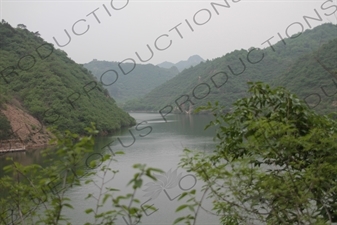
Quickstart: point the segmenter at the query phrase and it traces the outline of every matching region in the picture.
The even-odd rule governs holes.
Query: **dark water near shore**
[[[211,152],[215,145],[212,139],[215,134],[215,130],[211,129],[204,131],[204,128],[212,118],[206,115],[169,115],[166,122],[161,118],[159,114],[141,113],[130,113],[139,123],[144,122],[136,127],[125,129],[114,135],[109,137],[101,137],[96,139],[96,152],[122,151],[126,154],[115,156],[117,162],[113,162],[110,167],[120,172],[105,186],[119,189],[126,193],[132,191],[125,186],[131,179],[136,170],[131,167],[137,163],[146,164],[151,167],[159,168],[167,172],[167,176],[174,177],[175,173],[181,176],[176,178],[176,184],[164,190],[159,191],[157,197],[152,191],[145,191],[149,186],[150,179],[144,180],[144,184],[149,184],[138,191],[136,196],[141,202],[149,205],[153,204],[158,210],[154,212],[148,209],[147,214],[142,219],[142,224],[173,224],[174,219],[182,215],[175,213],[175,209],[185,202],[177,201],[177,197],[185,191],[195,189],[199,190],[198,196],[202,196],[201,189],[202,183],[191,174],[178,167],[179,160],[184,148],[202,150]],[[85,215],[84,210],[93,207],[94,202],[90,200],[84,200],[90,192],[94,194],[98,192],[97,186],[92,184],[70,189],[67,194],[72,200],[72,204],[76,210],[66,210],[64,214],[69,217],[74,225],[81,225],[90,219]],[[33,152],[13,153],[6,154],[24,164],[41,163],[42,158],[39,151],[31,151]],[[219,224],[218,219],[214,216],[202,210],[198,219],[198,224]],[[211,209],[211,204],[205,202],[203,205],[206,211]],[[3,156],[0,159],[1,167],[7,164]],[[118,218],[117,224],[127,224],[122,218]],[[110,150],[105,146],[112,142],[112,140],[116,140],[110,146]],[[93,179],[99,181],[99,177],[95,175]],[[107,210],[111,209],[108,205],[103,209]],[[98,167],[96,172],[100,174]],[[134,135],[135,139],[131,136]]]

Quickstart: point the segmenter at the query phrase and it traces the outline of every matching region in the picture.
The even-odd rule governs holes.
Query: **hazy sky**
[[[191,55],[198,54],[205,59],[211,59],[219,57],[236,49],[247,49],[252,46],[262,48],[267,47],[269,43],[261,44],[274,36],[271,43],[279,41],[278,32],[285,38],[287,30],[289,35],[302,31],[301,25],[305,29],[309,28],[303,17],[305,16],[316,17],[321,16],[323,21],[309,20],[312,27],[328,22],[336,23],[336,19],[332,14],[337,8],[337,1],[327,0],[316,1],[300,0],[285,0],[281,1],[273,0],[264,1],[246,0],[220,0],[207,1],[185,0],[132,0],[92,1],[74,0],[70,1],[62,0],[55,1],[49,0],[0,0],[1,13],[0,17],[14,26],[23,22],[30,31],[39,31],[42,38],[68,53],[68,56],[78,63],[85,63],[94,59],[112,61],[122,61],[130,57],[140,63],[139,57],[146,63],[158,64],[164,61],[176,62],[186,59]],[[66,33],[65,28],[71,38],[70,42]],[[147,44],[154,53],[152,55]],[[57,41],[63,47],[59,47]]]

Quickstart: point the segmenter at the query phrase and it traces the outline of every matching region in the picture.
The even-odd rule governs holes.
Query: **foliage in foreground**
[[[319,115],[308,109],[306,105],[295,96],[282,88],[271,89],[268,85],[260,83],[250,83],[250,97],[238,100],[235,104],[232,112],[224,114],[221,106],[217,104],[201,108],[198,110],[211,110],[215,118],[208,126],[218,126],[216,137],[218,144],[216,150],[211,154],[196,153],[186,149],[185,154],[181,161],[181,166],[195,173],[199,179],[205,181],[204,190],[208,192],[208,197],[215,199],[213,203],[214,209],[221,217],[222,224],[330,224],[337,221],[337,122],[330,117]],[[195,217],[191,215],[178,220],[184,220],[190,224],[195,223]],[[188,193],[191,202],[198,202],[193,197],[194,193]],[[191,205],[196,209],[202,202],[198,204]]]
[[[190,198],[177,208],[177,212],[187,210],[193,213],[176,219],[174,223],[196,224],[197,218],[206,195],[213,200],[213,212],[220,216],[221,224],[227,225],[250,224],[330,224],[337,221],[337,163],[337,121],[331,117],[319,115],[309,109],[307,105],[283,88],[272,89],[267,85],[260,83],[249,83],[251,96],[237,101],[234,105],[232,112],[224,114],[222,107],[217,104],[201,108],[198,110],[212,110],[215,120],[208,125],[218,127],[216,137],[218,144],[213,154],[207,154],[186,150],[181,162],[182,167],[195,174],[205,183],[201,200],[196,199],[196,189],[181,195],[179,199]],[[118,171],[112,170],[110,165],[115,160],[114,156],[119,152],[105,154],[102,158],[86,162],[89,168],[100,168],[94,172],[86,172],[84,165],[85,156],[93,147],[93,137],[97,132],[94,127],[88,130],[89,136],[83,137],[67,132],[63,135],[57,134],[57,149],[45,152],[46,156],[56,154],[58,160],[50,162],[48,166],[32,165],[24,166],[14,162],[5,168],[9,175],[0,179],[0,189],[8,191],[0,201],[0,224],[70,224],[70,219],[63,216],[64,210],[72,210],[73,206],[65,193],[72,187],[92,183],[97,187],[97,191],[88,195],[87,199],[94,201],[93,207],[84,210],[91,220],[85,224],[115,224],[118,217],[122,217],[127,224],[139,224],[143,214],[136,192],[142,187],[144,176],[156,180],[152,173],[161,171],[138,164],[133,167],[138,170],[129,184],[132,188],[132,193],[122,195],[117,190],[106,185]],[[102,208],[109,203],[109,211]],[[155,210],[152,206],[144,205],[147,208]]]
[[[87,209],[83,212],[89,215],[89,221],[85,225],[100,224],[114,224],[117,217],[122,217],[127,224],[133,225],[138,224],[143,214],[139,200],[135,198],[136,193],[142,186],[144,176],[156,181],[156,179],[151,173],[163,171],[152,168],[147,168],[145,165],[137,164],[132,167],[138,170],[127,185],[132,187],[132,193],[124,194],[119,194],[119,190],[114,188],[108,187],[106,184],[113,179],[115,174],[118,172],[111,169],[111,163],[115,161],[114,156],[123,152],[112,152],[112,154],[105,154],[102,158],[88,157],[94,159],[89,162],[84,157],[93,150],[94,144],[93,136],[99,132],[93,127],[87,128],[88,136],[81,137],[68,131],[63,134],[57,134],[55,141],[56,145],[55,149],[50,149],[44,152],[44,157],[51,158],[47,166],[43,166],[35,164],[24,166],[12,160],[12,164],[3,169],[9,174],[0,179],[0,189],[6,192],[0,199],[0,224],[9,224],[13,225],[20,224],[41,224],[45,225],[70,224],[70,219],[64,216],[65,211],[73,210],[71,199],[67,195],[67,191],[74,186],[81,186],[84,184],[92,183],[96,186],[98,191],[88,194],[86,201],[92,200],[95,204],[88,204],[93,207]],[[107,211],[101,209],[108,204],[111,210]],[[87,172],[88,168],[93,169],[100,168],[94,172]],[[143,205],[149,209],[153,209],[153,206]],[[92,156],[96,156],[93,152]]]

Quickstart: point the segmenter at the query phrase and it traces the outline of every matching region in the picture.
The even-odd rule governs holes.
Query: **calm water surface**
[[[167,172],[166,176],[172,178],[174,184],[163,188],[163,182],[156,185],[156,186],[149,184],[150,180],[145,178],[144,182],[145,186],[137,192],[136,197],[143,203],[156,207],[158,211],[146,210],[147,214],[142,219],[142,224],[153,224],[160,225],[173,224],[174,219],[184,214],[184,211],[179,214],[175,213],[175,209],[185,202],[177,200],[178,196],[186,190],[197,189],[199,198],[202,196],[201,190],[202,183],[191,174],[178,167],[179,160],[184,148],[202,150],[211,152],[215,145],[212,139],[216,133],[214,129],[203,130],[204,128],[212,118],[204,115],[168,115],[166,123],[159,114],[139,113],[130,113],[141,125],[128,129],[124,129],[114,136],[97,138],[95,152],[108,153],[111,151],[122,151],[126,154],[115,156],[116,161],[111,164],[111,168],[119,171],[113,179],[106,184],[107,187],[120,189],[124,193],[131,193],[131,189],[127,188],[126,184],[132,179],[132,175],[137,171],[131,167],[137,163],[146,164],[151,167],[159,168]],[[84,200],[89,193],[97,194],[99,190],[94,184],[89,184],[84,186],[71,189],[67,194],[72,199],[72,203],[75,209],[65,211],[65,215],[70,218],[73,225],[81,225],[90,220],[83,211],[96,205],[92,200]],[[24,164],[37,163],[41,163],[41,157],[38,150],[34,152],[20,153],[14,153],[9,155]],[[198,217],[198,224],[219,224],[217,217],[204,211],[212,208],[209,200],[203,204],[204,209]],[[127,224],[122,218],[118,218],[117,224]],[[0,159],[1,166],[7,164],[2,156]],[[92,178],[99,183],[102,182],[97,175]],[[111,209],[108,204],[104,209],[107,210]],[[99,173],[99,167],[95,170]],[[113,144],[108,144],[114,140]],[[130,132],[135,136],[133,138]],[[109,145],[111,150],[106,146]]]

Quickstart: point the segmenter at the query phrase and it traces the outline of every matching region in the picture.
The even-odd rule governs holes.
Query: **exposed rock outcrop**
[[[34,149],[46,147],[51,139],[52,135],[38,120],[28,113],[21,108],[19,104],[7,104],[4,108],[6,109],[0,109],[10,122],[12,129],[12,134],[9,140],[0,140],[0,150],[8,150],[16,148],[17,149],[23,148],[28,149]]]

